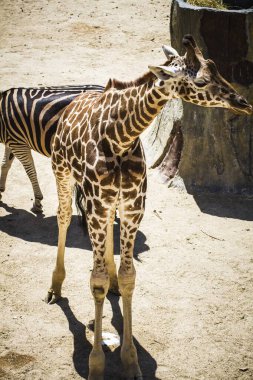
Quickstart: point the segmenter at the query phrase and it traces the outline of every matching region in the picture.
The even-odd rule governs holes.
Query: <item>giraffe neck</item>
[[[123,152],[129,149],[132,144],[136,139],[152,122],[164,106],[167,101],[175,97],[173,87],[169,89],[165,87],[163,81],[149,81],[149,82],[136,87],[132,87],[122,90],[111,89],[111,106],[110,119],[114,121],[114,122],[108,124],[106,132],[108,138],[111,142],[117,154],[118,153]],[[112,100],[117,98],[116,102]]]

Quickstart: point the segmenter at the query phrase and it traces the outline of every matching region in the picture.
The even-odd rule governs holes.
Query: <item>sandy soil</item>
[[[139,232],[135,250],[137,279],[133,310],[134,335],[145,380],[198,379],[245,380],[253,379],[253,309],[252,305],[253,283],[253,213],[252,200],[215,196],[200,195],[192,196],[176,189],[170,189],[158,183],[154,175],[150,172],[146,213]],[[78,217],[74,215],[68,236],[66,258],[67,277],[64,284],[63,299],[58,305],[48,306],[42,301],[49,286],[56,253],[57,231],[55,212],[57,205],[55,183],[48,159],[35,154],[41,187],[44,193],[44,215],[36,217],[30,210],[32,190],[20,162],[15,162],[9,176],[6,192],[0,205],[1,315],[1,329],[0,378],[7,380],[52,380],[88,379],[88,355],[91,349],[92,327],[88,322],[94,318],[93,303],[89,288],[89,277],[92,266],[92,254],[89,241],[78,224]],[[18,1],[2,0],[0,4],[1,20],[1,66],[0,89],[16,86],[98,83],[104,85],[111,75],[121,79],[133,79],[146,70],[148,64],[161,63],[164,59],[160,46],[169,41],[169,1],[85,1]],[[104,332],[122,333],[121,301],[116,297],[109,297],[105,304],[103,324]],[[119,380],[122,373],[118,349],[106,348],[106,380]],[[116,251],[117,262],[119,249],[117,244]],[[116,236],[119,227],[115,224]],[[0,156],[4,153],[1,145]]]

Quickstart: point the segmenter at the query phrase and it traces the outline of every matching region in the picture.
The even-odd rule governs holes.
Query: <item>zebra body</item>
[[[51,146],[53,137],[55,133],[58,121],[66,106],[77,96],[86,91],[94,91],[101,92],[105,89],[101,86],[91,85],[85,85],[81,86],[42,87],[34,88],[13,88],[5,91],[0,94],[0,143],[5,144],[5,152],[1,168],[0,187],[0,200],[1,194],[5,189],[6,181],[9,170],[14,159],[14,156],[18,158],[24,167],[32,185],[35,199],[33,207],[33,211],[38,212],[42,211],[41,201],[43,197],[38,181],[31,150],[36,151],[48,157],[51,155]]]

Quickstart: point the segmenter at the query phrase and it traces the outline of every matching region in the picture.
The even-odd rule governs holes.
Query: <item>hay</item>
[[[187,2],[195,6],[206,7],[214,8],[219,9],[226,9],[228,8],[224,5],[222,0],[187,0]]]

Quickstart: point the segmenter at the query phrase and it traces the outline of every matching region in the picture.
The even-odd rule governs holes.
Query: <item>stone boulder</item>
[[[238,116],[224,109],[204,108],[184,102],[181,106],[179,101],[174,102],[178,105],[169,104],[144,137],[144,143],[149,164],[156,166],[163,180],[171,180],[171,173],[178,173],[189,192],[201,191],[241,193],[253,194],[253,116]],[[182,43],[183,35],[192,34],[206,58],[214,59],[220,73],[253,105],[253,9],[219,10],[211,8],[197,7],[191,5],[182,0],[173,0],[171,10],[171,44],[180,54],[184,54]],[[171,161],[175,157],[181,157],[173,161],[179,166],[171,171]],[[173,139],[173,127],[175,133],[175,125],[177,129],[177,137],[181,134],[181,138]]]

